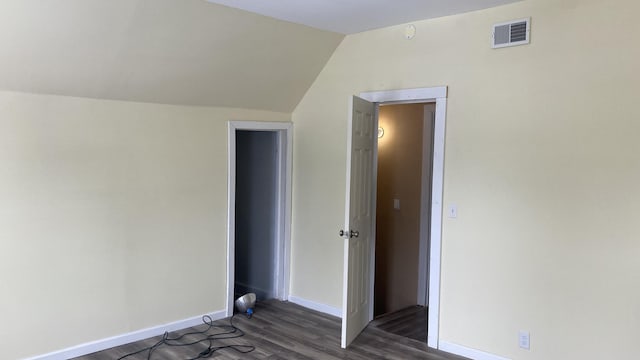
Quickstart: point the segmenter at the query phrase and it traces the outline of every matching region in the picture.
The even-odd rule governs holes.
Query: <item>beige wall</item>
[[[13,359],[40,354],[95,340],[223,309],[226,295],[227,120],[256,120],[289,121],[287,114],[224,108],[185,107],[0,92],[0,310],[2,347],[0,359]]]
[[[291,112],[295,107],[344,36],[212,3],[205,0],[58,0],[54,2],[38,0],[1,0],[0,5],[0,72],[0,88],[4,90],[169,104],[231,107]]]
[[[417,303],[420,236],[420,215],[422,176],[422,167],[424,104],[399,105],[381,106],[379,112],[379,126],[386,130],[384,136],[378,139],[378,169],[376,225],[375,288],[374,314],[378,315],[399,310]],[[394,199],[399,199],[400,209],[394,209]]]
[[[640,181],[640,109],[638,102],[640,47],[636,46],[640,25],[636,18],[640,3],[630,0],[605,1],[587,0],[529,0],[497,8],[415,23],[418,33],[412,42],[403,39],[404,25],[347,36],[293,114],[295,126],[295,155],[292,293],[296,295],[339,308],[342,298],[343,247],[337,233],[344,220],[346,126],[349,95],[363,91],[448,85],[444,202],[459,205],[458,219],[444,218],[443,231],[440,340],[515,359],[608,359],[637,357],[636,341],[640,336],[640,193],[637,188]],[[496,50],[490,48],[491,24],[532,15],[532,45]],[[531,351],[518,349],[517,332],[522,329],[531,331]]]

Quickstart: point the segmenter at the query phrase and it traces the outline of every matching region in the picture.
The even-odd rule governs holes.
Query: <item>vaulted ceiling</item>
[[[172,104],[236,107],[291,112],[297,104],[342,39],[343,35],[316,29],[214,4],[200,0],[1,0],[0,5],[0,89],[39,93]]]
[[[107,99],[186,105],[235,107],[290,112],[294,109],[341,41],[346,33],[430,17],[495,5],[516,0],[302,0],[218,1],[230,5],[252,5],[251,12],[200,0],[1,0],[0,5],[0,90],[5,90]],[[359,12],[363,1],[371,6]],[[255,12],[277,17],[286,21],[260,15]]]

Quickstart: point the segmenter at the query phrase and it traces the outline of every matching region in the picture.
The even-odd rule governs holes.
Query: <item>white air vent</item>
[[[493,37],[492,48],[498,48],[521,45],[528,44],[530,43],[530,25],[531,19],[529,18],[495,24],[493,27]]]

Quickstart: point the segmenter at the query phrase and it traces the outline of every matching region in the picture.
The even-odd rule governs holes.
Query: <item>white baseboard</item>
[[[196,316],[191,318],[186,319],[128,333],[75,346],[65,349],[29,358],[24,360],[65,360],[71,358],[82,356],[107,349],[161,335],[166,331],[170,332],[180,330],[202,324],[202,316]],[[226,317],[226,311],[222,310],[207,314],[215,321]]]
[[[475,360],[511,360],[507,358],[502,357],[488,353],[478,350],[451,343],[444,341],[439,341],[439,350],[461,356],[469,358]]]
[[[341,318],[342,316],[342,309],[333,307],[325,304],[315,302],[291,295],[288,297],[288,301],[310,309],[314,310],[334,316]]]

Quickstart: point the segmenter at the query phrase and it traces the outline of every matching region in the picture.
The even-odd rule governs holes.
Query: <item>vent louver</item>
[[[492,48],[498,48],[521,45],[528,44],[530,43],[530,18],[501,23],[493,25],[493,39]]]

